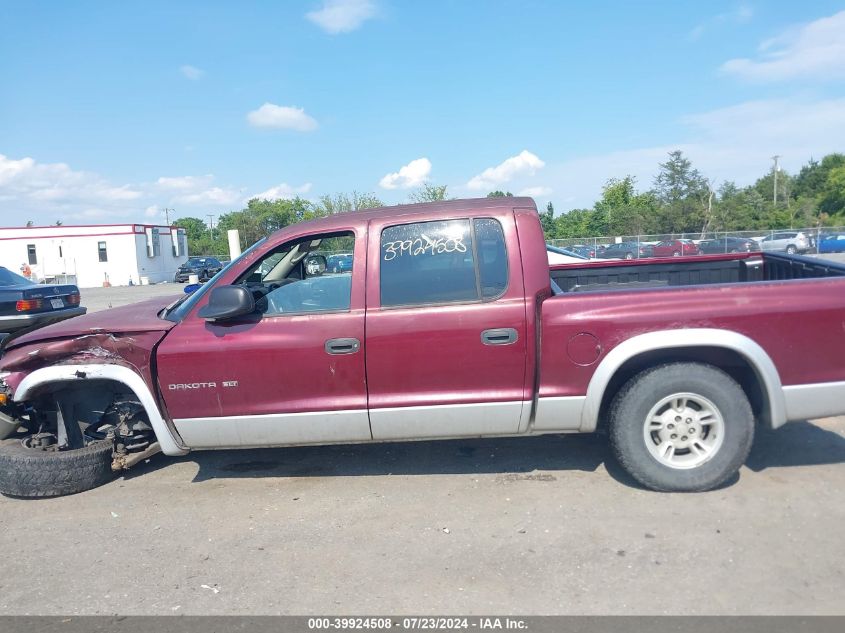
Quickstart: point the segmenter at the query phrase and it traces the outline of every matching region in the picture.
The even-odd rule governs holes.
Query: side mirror
[[[209,302],[198,311],[198,316],[208,321],[221,321],[252,313],[255,309],[255,303],[252,293],[245,287],[238,285],[224,285],[212,289],[210,295]]]
[[[323,274],[327,268],[327,260],[325,256],[321,255],[310,255],[305,262],[306,273],[310,276],[318,276]]]

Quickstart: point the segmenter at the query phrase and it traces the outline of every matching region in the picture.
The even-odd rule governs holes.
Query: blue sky
[[[606,178],[635,174],[643,188],[650,186],[657,164],[670,149],[682,148],[709,179],[747,184],[770,167],[772,154],[781,154],[785,169],[795,171],[810,157],[845,148],[845,2],[626,2],[492,1],[308,0],[301,2],[0,2],[0,225],[139,221],[160,221],[163,207],[175,208],[175,216],[216,214],[240,208],[248,197],[318,196],[339,191],[372,191],[389,203],[404,201],[423,182],[448,185],[451,196],[477,196],[496,188],[534,195],[539,205],[553,200],[557,211],[592,204]]]

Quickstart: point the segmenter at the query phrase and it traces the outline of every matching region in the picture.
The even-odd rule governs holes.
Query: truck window
[[[474,219],[474,225],[478,256],[478,262],[482,299],[487,300],[495,298],[503,294],[507,288],[508,280],[508,266],[505,242],[502,226],[497,220],[490,218]]]
[[[327,255],[340,250],[351,253],[354,247],[354,236],[351,232],[326,236],[314,236],[281,246],[263,258],[244,276],[243,281],[252,291],[256,298],[256,308],[265,316],[349,310],[351,299],[351,264],[344,273],[332,273],[327,266]]]
[[[507,287],[508,274],[507,259],[503,231],[499,222],[490,218],[474,219],[472,225],[469,219],[423,222],[395,226],[384,229],[381,236],[380,269],[380,296],[382,307],[420,305],[431,305],[492,299],[501,295]]]

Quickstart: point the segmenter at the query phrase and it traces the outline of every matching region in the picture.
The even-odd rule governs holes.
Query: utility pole
[[[777,203],[777,182],[779,167],[778,161],[781,156],[779,155],[775,155],[771,157],[774,162],[773,175],[773,204],[776,205]]]
[[[169,226],[170,226],[169,216],[169,212],[174,211],[174,209],[165,208],[162,210],[164,210],[166,218],[166,225]]]
[[[207,216],[209,219],[209,236],[213,241],[213,220],[215,216],[212,214],[208,214]]]

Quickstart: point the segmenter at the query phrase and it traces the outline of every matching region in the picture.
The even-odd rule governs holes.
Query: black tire
[[[624,258],[627,260],[632,260],[634,257],[633,253],[629,252],[627,252]]]
[[[26,448],[18,440],[0,446],[0,493],[11,496],[31,498],[40,497],[53,497],[79,493],[105,484],[114,477],[111,467],[113,448],[112,441],[95,442],[81,449],[64,451],[45,451]]]
[[[672,255],[673,257],[677,257],[681,255],[681,252],[679,251],[673,251]]]
[[[710,490],[722,484],[737,472],[747,458],[753,441],[755,425],[754,416],[746,395],[738,383],[723,371],[710,365],[695,363],[672,363],[658,366],[641,372],[624,385],[612,402],[609,415],[611,445],[616,458],[625,471],[647,488],[658,491],[675,492],[696,492]],[[721,445],[707,461],[693,468],[679,469],[661,463],[648,449],[644,435],[644,424],[652,408],[664,398],[679,393],[689,393],[701,395],[715,405],[724,422],[724,433]]]
[[[797,252],[797,248],[793,245],[789,245],[786,250],[787,255],[788,254],[796,254]]]

